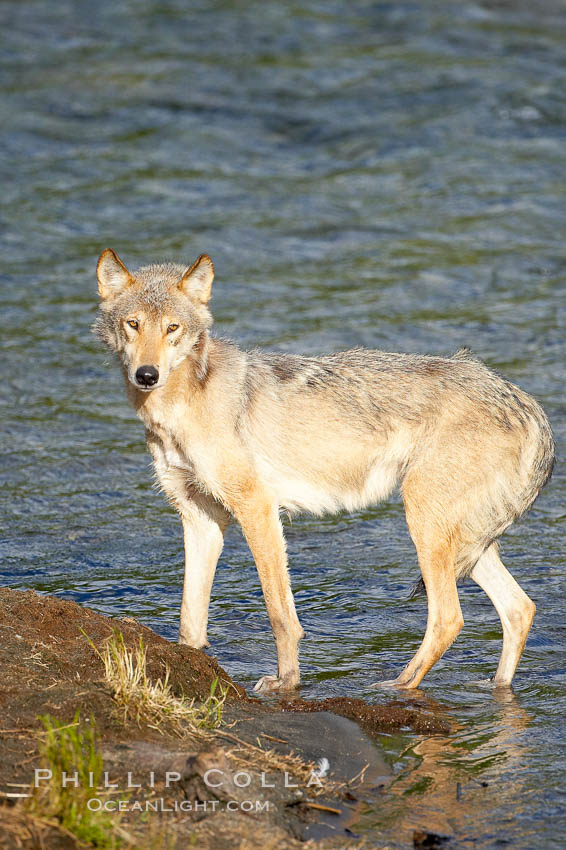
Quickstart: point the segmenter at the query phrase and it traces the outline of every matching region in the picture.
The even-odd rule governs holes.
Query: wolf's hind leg
[[[408,527],[417,550],[418,559],[428,598],[428,618],[424,638],[417,652],[395,681],[386,683],[411,689],[416,688],[426,674],[442,656],[458,635],[464,623],[458,596],[455,573],[455,554],[458,537],[456,533],[449,533],[444,522],[433,513],[426,498],[411,498],[406,487],[404,495]]]
[[[422,643],[417,652],[395,682],[396,685],[412,689],[418,686],[426,674],[443,655],[458,635],[464,623],[459,601],[454,570],[454,562],[449,545],[440,546],[424,550],[419,548],[419,562],[427,592],[428,604],[428,615],[426,631]]]
[[[186,501],[182,506],[181,515],[184,535],[185,557],[185,568],[179,632],[179,643],[198,648],[208,646],[207,633],[208,610],[212,585],[218,560],[223,546],[224,532],[229,522],[229,515],[220,507],[199,495],[193,502]]]
[[[536,609],[535,605],[511,575],[500,560],[496,543],[492,544],[482,555],[471,572],[471,577],[487,594],[497,611],[503,627],[503,646],[501,656],[494,680],[496,685],[510,685],[523,651]]]

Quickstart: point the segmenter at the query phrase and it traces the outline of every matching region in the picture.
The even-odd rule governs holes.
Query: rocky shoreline
[[[444,733],[450,728],[446,718],[393,700],[389,705],[371,705],[359,699],[338,698],[312,702],[301,697],[263,700],[250,697],[211,657],[200,651],[169,642],[130,618],[116,620],[57,597],[0,588],[0,653],[3,674],[0,689],[0,848],[48,848],[103,847],[170,848],[194,846],[201,848],[314,848],[322,838],[324,847],[358,846],[354,828],[358,804],[370,790],[375,795],[388,780],[388,769],[370,738],[379,732],[406,729],[427,734]],[[110,838],[84,843],[51,814],[42,813],[38,789],[50,782],[44,747],[46,715],[63,728],[94,728],[103,766],[104,783],[85,795],[93,809],[99,806],[116,823]],[[123,646],[133,653],[142,640],[146,652],[148,681],[164,680],[167,670],[172,693],[199,704],[215,691],[222,694],[222,723],[215,728],[184,732],[167,724],[156,725],[118,712],[115,695],[107,680],[100,651],[117,632],[123,636]]]

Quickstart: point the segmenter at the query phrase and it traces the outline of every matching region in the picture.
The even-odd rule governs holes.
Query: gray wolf
[[[456,580],[468,575],[486,592],[499,614],[503,630],[502,652],[494,683],[511,684],[536,608],[504,566],[498,554],[497,537],[530,507],[553,470],[554,442],[548,421],[538,402],[463,350],[452,357],[421,356],[357,349],[327,356],[309,357],[241,350],[229,341],[211,336],[212,317],[208,306],[214,273],[212,260],[204,253],[189,267],[173,264],[148,265],[131,273],[112,250],[103,251],[97,265],[100,307],[94,331],[119,356],[130,400],[142,422],[160,486],[182,517],[186,567],[178,640],[194,647],[207,646],[207,619],[211,587],[227,524],[239,521],[256,564],[277,649],[278,675],[264,675],[254,688],[259,691],[288,690],[299,684],[298,644],[304,633],[297,616],[290,585],[280,511],[322,513],[359,509],[384,499],[399,485],[428,600],[428,620],[422,645],[393,684],[413,689],[453,642],[463,625]]]

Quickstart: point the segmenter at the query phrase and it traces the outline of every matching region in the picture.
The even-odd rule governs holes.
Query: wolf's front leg
[[[236,514],[255,560],[276,645],[278,666],[277,676],[263,676],[254,687],[254,691],[265,692],[277,690],[291,690],[299,685],[298,644],[304,633],[297,616],[289,578],[283,533],[279,517],[278,506],[266,497],[256,495],[253,499],[248,499]]]
[[[222,505],[210,496],[203,493],[192,482],[182,456],[174,445],[165,448],[162,437],[147,429],[146,434],[148,448],[152,455],[157,476],[164,491],[181,516],[184,534],[185,560],[185,572],[180,621],[179,642],[198,648],[208,645],[206,632],[211,588],[218,560],[222,549],[224,533],[232,517]]]
[[[181,513],[184,535],[185,559],[185,568],[183,592],[180,617],[179,642],[197,648],[208,646],[207,635],[207,623],[211,589],[218,560],[223,546],[224,534],[229,518],[221,509],[215,510],[205,504],[202,496],[199,503],[185,504]]]

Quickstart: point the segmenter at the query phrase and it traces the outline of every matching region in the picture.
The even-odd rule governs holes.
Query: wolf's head
[[[120,356],[129,380],[138,390],[149,392],[165,385],[169,374],[188,358],[192,361],[197,379],[204,380],[207,369],[208,330],[212,323],[212,317],[208,308],[214,272],[213,262],[205,253],[188,268],[173,264],[149,265],[131,273],[112,250],[106,249],[100,256],[97,267],[98,287],[101,300],[94,331],[105,344]]]

